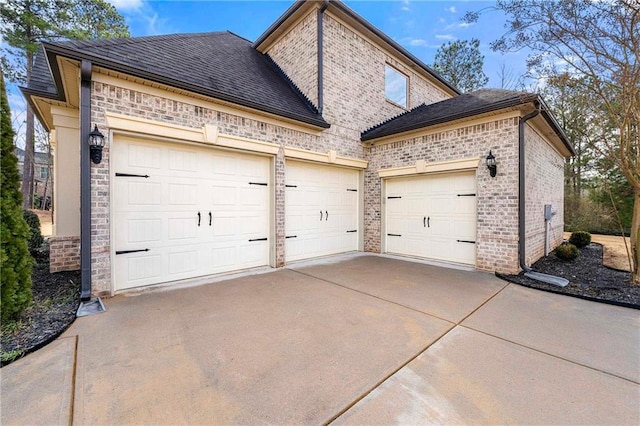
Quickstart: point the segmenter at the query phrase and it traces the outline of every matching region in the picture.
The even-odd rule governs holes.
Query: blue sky
[[[461,19],[467,11],[477,11],[491,6],[495,2],[474,0],[462,1],[426,0],[345,0],[346,4],[365,19],[385,33],[428,65],[432,64],[437,49],[444,43],[458,39],[463,40],[479,38],[481,51],[484,55],[484,70],[489,79],[488,87],[501,87],[500,74],[502,69],[516,78],[525,72],[526,51],[503,55],[492,51],[488,45],[506,32],[504,16],[497,12],[490,12],[483,15],[477,24],[465,24]],[[268,0],[252,1],[239,0],[231,1],[207,0],[194,1],[178,0],[106,0],[114,5],[126,20],[132,36],[142,36],[163,34],[220,31],[228,30],[253,41],[265,31],[293,2]],[[15,86],[9,83],[7,90],[15,128],[24,120],[25,100]],[[16,144],[23,146],[20,136]]]
[[[500,87],[500,72],[502,68],[516,76],[525,72],[526,54],[522,52],[505,55],[491,51],[489,43],[500,37],[506,30],[504,16],[497,12],[492,12],[482,16],[479,23],[468,25],[461,20],[466,11],[476,11],[492,5],[491,1],[376,0],[345,0],[346,4],[360,15],[430,66],[438,47],[449,41],[477,38],[481,41],[481,50],[485,57],[485,74],[490,78],[489,87]],[[201,32],[229,30],[252,41],[262,34],[294,1],[219,1],[209,0],[193,1],[171,0],[106,0],[114,5],[125,18],[133,36],[189,32]]]

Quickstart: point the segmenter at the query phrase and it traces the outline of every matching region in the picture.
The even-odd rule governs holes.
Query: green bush
[[[579,248],[585,247],[590,244],[591,240],[591,233],[584,231],[576,231],[571,234],[569,239],[569,243],[574,245]]]
[[[2,321],[16,319],[31,301],[32,296],[31,289],[32,284],[31,276],[33,261],[28,248],[27,241],[30,237],[29,227],[24,219],[22,211],[22,198],[19,189],[19,179],[17,163],[17,159],[14,153],[13,136],[14,135],[10,120],[11,114],[9,109],[3,77],[0,72],[0,212],[0,308]]]
[[[562,244],[555,249],[554,252],[557,257],[562,260],[569,261],[576,259],[579,255],[579,250],[575,245],[568,243],[570,244]]]
[[[41,227],[40,223],[39,218],[36,213],[29,210],[23,210],[23,216],[26,222],[30,229],[30,237],[28,243],[29,250],[32,256],[36,256],[44,241],[44,239],[41,233]]]

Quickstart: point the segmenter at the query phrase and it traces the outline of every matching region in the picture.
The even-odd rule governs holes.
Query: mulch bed
[[[80,271],[49,273],[49,262],[42,261],[34,267],[32,275],[32,286],[33,302],[22,314],[19,320],[2,324],[0,338],[2,356],[1,367],[43,346],[57,337],[70,326],[75,319],[76,312],[79,305],[80,283]]]
[[[529,287],[578,297],[640,309],[640,285],[632,285],[630,273],[609,268],[602,264],[603,254],[603,249],[600,244],[592,243],[580,249],[580,255],[574,261],[562,261],[552,253],[548,256],[541,259],[531,266],[534,271],[566,278],[570,283],[564,288],[544,283],[525,277],[523,273],[516,275],[497,275],[508,281]]]

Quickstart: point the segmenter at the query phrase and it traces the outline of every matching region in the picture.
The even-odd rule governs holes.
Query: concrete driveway
[[[107,299],[107,313],[78,319],[63,336],[45,348],[0,370],[2,377],[2,424],[307,424],[539,423],[640,424],[640,312],[512,286],[487,273],[459,271],[372,255],[357,255],[194,287]]]

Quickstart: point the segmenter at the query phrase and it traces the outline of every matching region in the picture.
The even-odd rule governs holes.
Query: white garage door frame
[[[264,143],[257,141],[241,140],[241,138],[232,138],[230,145],[248,146],[250,150],[237,148],[218,144],[206,143],[152,134],[144,134],[126,130],[110,129],[109,138],[112,142],[110,148],[117,149],[118,139],[123,138],[132,138],[148,143],[173,144],[214,150],[219,152],[236,153],[244,155],[263,157],[269,160],[268,224],[269,254],[268,266],[276,267],[275,190],[275,155],[279,149],[277,145]],[[110,238],[110,256],[111,290],[112,294],[150,287],[197,284],[203,282],[210,281],[210,277],[218,274],[209,275],[164,282],[142,287],[120,288],[116,282],[116,252],[117,248],[115,242],[116,235],[115,206],[115,182],[116,165],[114,161],[109,161],[109,168],[110,187],[109,194]],[[220,273],[228,274],[234,271]],[[214,137],[218,138],[217,131]]]
[[[392,180],[407,178],[426,178],[459,173],[473,173],[475,178],[475,188],[476,212],[475,217],[476,231],[475,244],[476,248],[475,253],[476,253],[473,265],[465,265],[454,262],[450,262],[441,260],[403,254],[400,256],[412,257],[427,261],[431,261],[437,263],[475,267],[477,260],[477,247],[478,243],[477,234],[477,201],[478,186],[477,173],[479,162],[479,158],[468,158],[457,160],[433,163],[427,163],[423,160],[417,160],[416,165],[379,170],[378,174],[381,179],[381,197],[380,201],[381,221],[381,248],[383,253],[389,253],[388,247],[388,243],[387,214],[387,183]]]

